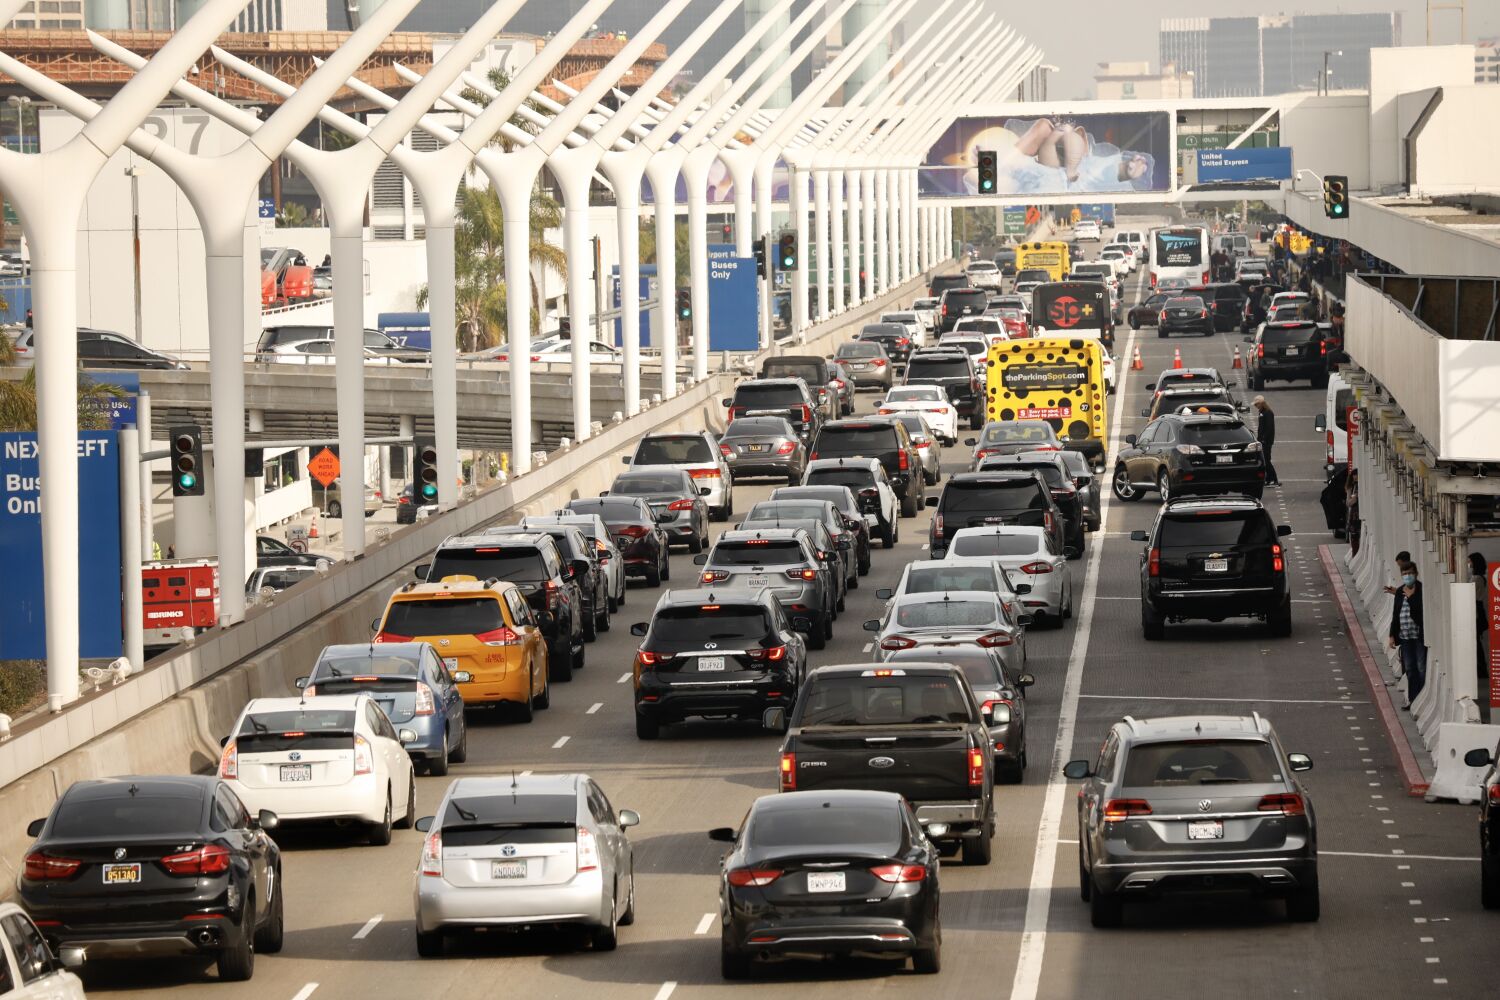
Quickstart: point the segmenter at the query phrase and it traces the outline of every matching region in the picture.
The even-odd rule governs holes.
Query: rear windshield
[[[440,635],[475,635],[497,630],[505,626],[499,602],[496,598],[487,596],[471,598],[436,598],[428,600],[405,600],[394,603],[389,609],[382,627],[383,632],[410,637]]]
[[[306,709],[258,713],[247,716],[235,737],[238,750],[242,753],[272,752],[290,750],[347,749],[351,747],[355,726],[355,713],[351,710],[320,710],[310,707]]]
[[[1268,326],[1263,330],[1262,338],[1264,343],[1276,345],[1305,343],[1311,340],[1317,329],[1316,325],[1311,323],[1304,325],[1283,327],[1279,326]]]
[[[131,796],[123,786],[117,795],[106,798],[71,798],[63,803],[56,813],[50,833],[58,838],[135,837],[187,835],[199,830],[203,812],[203,794],[195,789],[172,793],[146,792]]]
[[[996,572],[988,566],[974,566],[956,565],[952,566],[935,566],[909,569],[906,578],[904,593],[936,593],[946,591],[971,591],[994,592],[996,587]]]
[[[640,442],[634,460],[636,464],[648,465],[655,464],[683,464],[701,462],[713,463],[714,458],[710,447],[701,435],[685,435],[673,437],[651,437]]]
[[[765,408],[778,409],[804,405],[804,394],[797,386],[790,384],[759,385],[749,384],[737,386],[734,397],[734,406],[751,409]]]
[[[325,655],[315,667],[313,677],[387,676],[416,677],[418,673],[419,660],[395,656],[367,655],[361,653],[356,655],[338,656]]]
[[[800,544],[793,540],[749,540],[733,542],[718,542],[712,551],[708,566],[747,566],[798,563],[803,562],[804,554]]]
[[[756,504],[747,515],[746,520],[773,520],[779,518],[783,520],[800,519],[822,520],[826,515],[827,509],[821,501],[774,500]]]
[[[1215,290],[1215,298],[1220,301],[1231,300],[1237,301],[1245,299],[1247,296],[1244,290],[1241,286],[1233,284],[1219,285]]]
[[[856,491],[871,486],[874,482],[874,474],[868,469],[853,467],[829,467],[825,468],[809,470],[806,476],[806,485],[829,485],[844,486]]]
[[[749,639],[758,641],[769,633],[770,627],[765,609],[755,605],[693,605],[689,606],[663,608],[656,613],[649,628],[653,642],[676,643]]]
[[[628,474],[617,477],[610,492],[631,496],[642,496],[665,493],[682,493],[687,488],[684,483],[682,473],[668,475],[638,474]]]
[[[1160,543],[1162,547],[1178,549],[1225,548],[1243,545],[1270,545],[1275,540],[1271,523],[1262,511],[1246,512],[1235,512],[1192,514],[1185,513],[1169,515],[1163,520]]]
[[[983,468],[1018,469],[1040,472],[1049,488],[1061,488],[1072,485],[1070,479],[1056,466],[1050,463],[1042,463],[1030,464],[1010,462],[997,462],[992,465],[986,462]]]
[[[858,341],[851,341],[841,345],[836,352],[836,356],[842,358],[860,358],[881,356],[884,352],[880,345],[873,343],[866,343]]]
[[[988,348],[985,342],[975,339],[965,340],[945,339],[941,342],[941,346],[961,350],[972,356],[987,355]]]
[[[1035,282],[1048,282],[1052,280],[1051,273],[1049,270],[1041,269],[1023,269],[1018,271],[1015,277],[1017,284],[1028,281]]]
[[[1182,442],[1203,445],[1220,445],[1245,443],[1254,439],[1248,430],[1242,425],[1211,424],[1201,425],[1185,424],[1180,427],[1179,435]]]
[[[861,725],[886,725],[917,722],[945,722],[966,723],[971,721],[967,699],[956,678],[930,675],[907,675],[886,677],[842,676],[816,678],[810,683],[797,724],[803,727]]]
[[[898,626],[910,628],[931,627],[981,627],[997,621],[996,608],[989,602],[957,600],[943,600],[902,604],[896,608],[895,622]]]
[[[771,360],[764,363],[761,377],[796,377],[801,378],[810,385],[816,385],[824,381],[826,370],[821,362],[800,362]]]
[[[1165,305],[1166,308],[1188,308],[1196,310],[1201,310],[1205,308],[1205,304],[1203,300],[1196,296],[1182,296],[1172,298],[1167,301]]]
[[[1341,430],[1348,431],[1347,417],[1349,408],[1355,405],[1354,393],[1352,389],[1342,389],[1335,392],[1334,403],[1334,415],[1335,425]]]
[[[493,795],[457,797],[450,801],[442,819],[442,839],[444,848],[485,846],[497,844],[541,844],[574,842],[576,835],[577,800],[573,795],[539,794],[520,794],[515,796]]]
[[[754,814],[745,835],[747,842],[755,846],[768,848],[825,845],[844,851],[852,845],[885,845],[893,847],[900,842],[900,823],[898,810],[890,804],[884,807],[839,805],[836,809],[783,807],[763,809]]]
[[[987,293],[982,289],[975,289],[966,288],[962,289],[952,289],[944,293],[943,299],[949,305],[971,305],[975,303],[987,304],[988,298]]]
[[[428,573],[428,581],[439,582],[450,576],[467,575],[479,580],[496,579],[508,581],[537,582],[548,578],[541,551],[528,546],[483,546],[474,548],[457,548],[439,549]],[[407,634],[430,634],[426,633],[402,633]]]
[[[1283,781],[1283,776],[1275,754],[1268,743],[1256,740],[1192,740],[1137,745],[1128,749],[1124,768],[1123,785],[1133,787],[1232,784],[1262,784]]]
[[[841,456],[864,456],[875,457],[884,452],[897,450],[898,445],[895,429],[887,423],[849,426],[826,426],[820,431],[815,449],[822,457]]]
[[[964,536],[954,539],[951,549],[955,555],[967,557],[1030,555],[1042,551],[1042,536],[1031,534],[986,533],[972,536]]]
[[[622,498],[618,499],[605,498],[591,499],[570,500],[567,508],[572,512],[586,514],[595,514],[607,523],[612,521],[616,522],[640,520],[645,516],[636,501]]]
[[[1050,425],[1040,421],[1029,421],[998,424],[992,424],[985,427],[982,436],[982,442],[986,444],[1001,443],[1023,443],[1027,442],[1052,443],[1056,441],[1055,433]]]
[[[911,360],[908,366],[906,376],[908,380],[923,378],[966,379],[971,375],[969,362],[961,358],[930,358],[926,359],[918,357]]]
[[[1175,411],[1185,406],[1196,406],[1206,403],[1222,403],[1227,401],[1222,391],[1202,392],[1197,393],[1189,392],[1165,394],[1160,397],[1158,411],[1160,413]]]
[[[946,397],[940,387],[923,386],[894,387],[887,392],[886,401],[891,402],[909,402],[913,401],[946,402]]]
[[[773,500],[810,499],[830,502],[840,509],[848,509],[851,499],[851,495],[835,488],[829,487],[821,489],[809,486],[783,487],[773,492],[772,496]]]
[[[732,438],[756,436],[790,436],[796,434],[789,422],[782,418],[758,417],[742,417],[733,421],[721,437],[725,439]]]
[[[1045,510],[1047,504],[1036,482],[1028,478],[996,482],[950,482],[943,492],[941,504],[944,511],[951,513],[983,513],[999,511]]]

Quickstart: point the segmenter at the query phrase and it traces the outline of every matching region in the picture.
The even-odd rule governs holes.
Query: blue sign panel
[[[386,312],[377,314],[377,323],[379,330],[393,340],[398,347],[411,350],[430,351],[432,340],[430,324],[430,314],[425,312]]]
[[[751,257],[736,257],[734,244],[710,244],[708,248],[709,266],[709,350],[714,351],[752,351],[759,348],[759,302],[755,258]]]
[[[80,655],[85,658],[115,658],[122,653],[122,571],[120,517],[120,473],[116,434],[111,431],[85,431],[78,434],[77,450],[79,473],[79,615]],[[35,433],[0,433],[0,563],[7,567],[5,600],[0,601],[0,659],[45,659],[43,574],[37,439]]]
[[[258,218],[262,220],[269,220],[275,218],[275,205],[274,200],[266,198],[259,199],[258,206]]]
[[[88,377],[97,382],[116,386],[122,390],[123,395],[105,400],[105,405],[110,417],[110,429],[120,430],[137,422],[137,400],[140,390],[140,379],[137,373],[90,372]]]
[[[1197,183],[1211,183],[1280,180],[1293,178],[1292,149],[1288,147],[1272,147],[1268,148],[1197,149]]]
[[[657,273],[656,264],[645,264],[638,267],[639,301],[643,303],[651,298],[651,284]],[[648,348],[651,344],[651,319],[650,310],[642,308],[639,315],[639,346]],[[621,284],[618,264],[611,269],[612,278],[611,283],[612,304],[617,310],[621,305]],[[622,322],[618,318],[613,321],[613,345],[623,348]]]

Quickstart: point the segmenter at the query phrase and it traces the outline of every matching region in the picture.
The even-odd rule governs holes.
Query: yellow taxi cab
[[[535,710],[549,707],[550,697],[545,639],[525,597],[514,584],[493,579],[480,581],[471,576],[450,576],[437,583],[410,583],[393,593],[378,624],[374,642],[428,642],[437,648],[450,672],[459,680],[457,686],[465,706],[511,704],[519,707],[522,721],[531,722]],[[457,677],[460,672],[468,674],[467,680]]]

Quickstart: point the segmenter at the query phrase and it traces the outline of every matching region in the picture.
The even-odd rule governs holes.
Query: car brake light
[[[795,754],[790,752],[782,752],[779,765],[780,785],[782,791],[792,791],[796,789]]]
[[[784,660],[786,655],[786,647],[783,645],[750,650],[746,652],[750,660],[765,660],[771,662],[778,662]]]
[[[1202,447],[1194,444],[1178,444],[1175,449],[1180,453],[1186,455],[1201,455],[1205,454]]]
[[[679,511],[685,511],[692,510],[696,502],[691,499],[682,499],[673,502],[668,505],[668,510]]]
[[[812,409],[806,405],[800,406],[801,418],[803,422],[811,422],[812,418]]]
[[[920,882],[925,880],[927,870],[925,866],[913,865],[892,864],[872,867],[869,872],[883,881],[891,883],[901,883]]]
[[[876,367],[881,367],[886,365],[887,361],[886,359],[877,357],[872,360],[872,365]]]
[[[441,830],[433,830],[425,838],[422,851],[420,871],[423,876],[439,877],[443,876],[442,845]]]
[[[220,874],[229,870],[231,861],[230,851],[225,846],[210,844],[192,851],[170,855],[162,858],[160,864],[168,873],[176,875],[205,875]]]
[[[796,441],[786,441],[779,446],[776,453],[779,455],[789,455],[796,449]]]
[[[1305,815],[1305,806],[1302,796],[1296,793],[1277,793],[1263,796],[1260,800],[1257,807],[1258,811],[1267,812],[1279,812],[1286,816],[1300,816]]]
[[[1320,355],[1326,355],[1328,350],[1328,342],[1325,340],[1319,342],[1320,351]]]
[[[1010,699],[992,699],[984,701],[981,707],[983,711],[989,712],[993,713],[994,708],[998,706],[1007,706],[1013,708],[1014,704]],[[1001,748],[997,743],[997,749]]]
[[[1256,358],[1264,358],[1265,354],[1265,345],[1262,343],[1256,345]]]
[[[1053,528],[1053,515],[1049,512],[1044,512],[1044,528],[1049,531]]]
[[[363,735],[356,734],[354,738],[354,755],[355,775],[372,774],[373,765],[370,745]]]
[[[782,870],[768,869],[732,869],[726,877],[730,885],[737,887],[763,887],[769,885],[778,879],[782,874]]]
[[[1105,822],[1120,822],[1132,816],[1150,815],[1152,811],[1148,801],[1141,799],[1111,799],[1106,802],[1103,812],[1103,818]]]
[[[693,479],[720,478],[720,471],[716,468],[702,468],[689,470],[689,476]]]
[[[880,407],[882,408],[878,408],[877,413],[881,415],[891,415],[897,411],[884,407]]]
[[[231,739],[225,745],[221,753],[221,758],[219,763],[218,774],[220,778],[228,780],[237,780],[237,766],[238,762],[237,741]],[[315,689],[310,687],[304,690],[304,696]]]
[[[1210,272],[1206,271],[1202,273],[1202,284],[1208,284],[1211,276]]]
[[[904,347],[909,346],[910,342],[909,338],[898,338],[896,341],[896,345],[899,347]]]
[[[968,765],[968,783],[971,787],[984,785],[985,776],[985,759],[987,755],[981,750],[970,750]]]
[[[475,639],[489,646],[507,646],[519,644],[519,636],[506,625],[498,629],[483,633],[476,634]],[[419,705],[420,701],[420,684],[419,686]]]
[[[885,650],[903,650],[912,648],[917,645],[917,641],[905,636],[893,636],[883,639],[880,644],[880,647]]]
[[[599,866],[599,856],[594,835],[592,831],[585,827],[579,827],[577,831],[577,871],[581,872],[598,870]]]
[[[1160,574],[1160,552],[1159,548],[1153,548],[1149,551],[1148,562],[1148,573],[1150,577],[1158,577]]]
[[[723,581],[728,579],[729,573],[725,571],[706,571],[700,575],[703,583],[710,584]]]
[[[909,457],[906,451],[904,449],[898,452],[898,469],[904,471],[909,469]]]
[[[727,445],[721,444],[719,447],[722,455],[727,458],[733,457],[735,452]]]
[[[642,525],[628,525],[621,528],[619,533],[630,538],[641,538],[648,534],[650,529]]]
[[[412,641],[413,637],[387,632],[382,630],[376,636],[373,641],[377,643],[400,643]]]
[[[789,579],[812,580],[816,579],[817,575],[817,570],[808,568],[787,570],[786,574]]]
[[[1500,784],[1493,784],[1489,786],[1487,795],[1488,799],[1491,804],[1500,804]]]
[[[1284,560],[1282,547],[1278,544],[1273,544],[1272,548],[1273,564],[1273,571],[1279,573],[1284,571]]]
[[[1200,310],[1200,318],[1206,318],[1208,315],[1208,311],[1208,309]]]
[[[79,869],[82,863],[78,860],[54,856],[39,851],[28,854],[24,860],[24,878],[29,881],[49,881],[71,878]]]
[[[976,640],[978,645],[982,647],[989,648],[1009,646],[1013,644],[1013,639],[1008,632],[1000,631],[996,631],[980,637]]]
[[[416,686],[415,716],[429,716],[435,713],[435,704],[432,689],[425,682],[417,681]]]
[[[1020,567],[1022,572],[1034,575],[1049,574],[1054,570],[1050,563],[1043,561],[1036,561],[1024,565]]]

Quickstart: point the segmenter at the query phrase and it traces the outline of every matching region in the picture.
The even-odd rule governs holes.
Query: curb
[[[1377,708],[1389,742],[1396,756],[1408,796],[1425,797],[1429,785],[1405,736],[1386,688],[1382,672],[1371,652],[1362,626],[1344,585],[1342,575],[1334,564],[1328,545],[1318,545],[1319,557],[1344,620],[1347,632],[1365,675],[1373,703]]]

